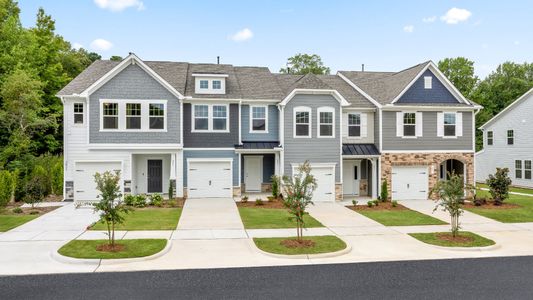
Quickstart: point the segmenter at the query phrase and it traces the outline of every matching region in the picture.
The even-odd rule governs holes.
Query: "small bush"
[[[13,209],[12,212],[18,214],[22,213],[23,212],[22,208],[18,207],[17,207]]]
[[[36,175],[30,179],[25,185],[25,195],[24,202],[31,204],[32,208],[34,207],[35,203],[41,202],[47,194],[47,186],[46,179],[41,176]]]
[[[374,207],[375,206],[379,206],[379,202],[381,201],[378,200],[373,200]]]
[[[6,170],[2,170],[4,171],[0,171],[0,207],[3,207],[7,205],[7,204],[11,199],[13,192],[13,186],[14,174]]]
[[[34,215],[41,213],[40,212],[36,210],[34,210],[29,212],[31,213],[29,214]]]
[[[268,202],[274,201],[276,198],[272,196],[268,196],[267,199]]]
[[[169,197],[168,195],[169,200],[175,199],[174,198],[174,189],[173,182],[174,181],[170,180],[169,185],[168,193]]]
[[[177,201],[175,200],[169,200],[168,205],[169,203],[169,206],[173,207],[177,207],[178,205]]]
[[[489,191],[494,200],[495,205],[500,205],[508,198],[509,188],[512,182],[508,175],[510,169],[506,168],[497,168],[495,175],[489,174],[488,180],[487,178],[486,183],[489,187]]]
[[[260,206],[264,205],[263,200],[258,198],[258,199],[255,200],[255,205]]]
[[[373,201],[368,201],[367,204],[368,207],[373,207],[374,203]]]
[[[391,202],[392,206],[393,207],[397,207],[398,203],[396,200],[394,200]]]
[[[381,201],[383,202],[387,201],[389,196],[388,195],[388,184],[386,180],[383,180],[381,187],[380,198]]]
[[[124,204],[128,206],[133,206],[135,202],[135,195],[132,194],[128,194],[124,196]]]
[[[280,182],[281,178],[280,177],[276,175],[272,175],[271,177],[272,185],[272,195],[274,198],[278,198],[280,193]]]
[[[162,206],[163,198],[160,194],[156,193],[150,195],[150,205],[161,207]]]
[[[244,196],[241,198],[241,202],[243,203],[247,203],[249,198],[247,197],[249,196]]]
[[[55,159],[57,160],[52,166],[50,170],[51,190],[52,194],[57,195],[62,195],[63,193],[63,164],[62,159],[60,160]]]
[[[352,200],[352,202],[353,206],[357,206],[358,201],[356,200]]]
[[[128,206],[136,207],[141,208],[146,206],[146,197],[144,194],[140,194],[136,195],[129,194],[124,197],[124,204]]]

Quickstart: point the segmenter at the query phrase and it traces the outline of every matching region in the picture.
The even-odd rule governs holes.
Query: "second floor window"
[[[361,135],[361,115],[359,114],[348,114],[348,136],[351,137],[360,137]]]
[[[294,118],[294,136],[297,137],[311,137],[311,130],[310,125],[311,113],[310,109],[301,107],[303,108],[295,108]]]
[[[74,103],[74,124],[83,124],[84,120],[83,103]]]
[[[213,108],[213,130],[220,130],[222,131],[227,129],[227,107],[222,105],[214,105]]]
[[[507,133],[507,144],[509,145],[513,145],[514,143],[514,131],[512,130],[508,130]]]
[[[522,178],[522,161],[520,160],[515,160],[515,178],[520,179]]]
[[[228,124],[228,105],[218,105],[202,104],[193,105],[193,131],[205,132],[218,131],[225,132],[229,131]]]
[[[141,104],[139,103],[127,103],[126,106],[126,129],[141,129]]]
[[[106,129],[118,129],[118,103],[103,103],[103,128]]]
[[[208,105],[195,105],[194,108],[194,129],[197,130],[208,130],[209,128],[209,116],[208,109],[209,109]]]
[[[487,134],[487,145],[493,145],[493,131],[488,131]]]
[[[319,120],[318,129],[318,137],[334,137],[334,112],[332,109],[328,108],[319,108],[318,111],[318,122]]]
[[[416,113],[412,112],[414,113],[404,113],[403,116],[403,135],[406,136],[416,136]]]
[[[530,179],[532,178],[531,175],[532,170],[531,165],[531,160],[525,160],[524,163],[524,178],[526,179]]]
[[[456,114],[454,113],[444,113],[444,136],[456,136]]]
[[[251,132],[267,132],[266,121],[267,123],[267,107],[265,106],[252,106],[251,109]]]
[[[152,129],[164,129],[164,119],[165,113],[164,108],[164,104],[151,104],[153,103],[149,104],[149,128]]]

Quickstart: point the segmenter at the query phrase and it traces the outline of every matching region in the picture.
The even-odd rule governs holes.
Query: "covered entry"
[[[442,162],[439,167],[439,179],[444,180],[448,180],[451,174],[460,175],[464,177],[466,180],[464,163],[458,160],[454,159],[449,159]]]
[[[172,161],[172,154],[132,154],[132,194],[150,194],[152,193],[167,194],[171,177]]]
[[[373,199],[377,198],[379,181],[378,176],[378,167],[380,154],[375,145],[373,144],[343,144],[342,152],[343,164],[342,176],[343,182],[343,199],[348,200],[354,197],[372,197]]]

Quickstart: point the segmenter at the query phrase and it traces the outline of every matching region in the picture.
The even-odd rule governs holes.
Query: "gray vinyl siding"
[[[110,80],[91,95],[89,101],[89,112],[90,117],[89,124],[89,143],[180,143],[180,107],[179,100],[165,88],[137,65],[130,65]],[[124,99],[139,100],[167,100],[167,132],[100,132],[100,99],[115,99],[120,100]],[[119,111],[119,115],[126,112]]]
[[[263,174],[262,178],[263,178],[262,182],[265,183],[270,183],[272,175],[274,175],[275,171],[275,155],[273,154],[261,154],[263,157]],[[244,157],[248,155],[245,155],[241,155],[241,183],[244,183]],[[255,156],[253,155],[249,155],[250,156]]]
[[[233,186],[239,186],[239,170],[240,166],[239,161],[239,156],[232,150],[188,150],[184,149],[183,154],[183,186],[187,187],[188,178],[187,177],[188,174],[187,169],[187,158],[231,158],[233,159],[232,167],[233,177]]]
[[[192,124],[191,119],[192,115],[191,104],[185,103],[183,108],[184,112],[184,121],[183,125],[184,139],[184,147],[205,148],[222,148],[233,147],[239,143],[239,135],[238,131],[239,127],[239,108],[238,104],[230,104],[228,119],[229,117],[229,126],[230,132],[217,133],[215,132],[192,132],[191,129]]]
[[[416,138],[404,138],[396,136],[396,111],[383,111],[383,150],[426,150],[430,151],[441,150],[457,150],[472,151],[473,147],[472,132],[472,112],[462,112],[463,124],[463,136],[455,138],[443,138],[437,136],[437,111],[433,111],[423,112],[423,136]]]
[[[426,70],[423,75],[419,77],[415,83],[407,90],[397,102],[398,103],[456,103],[460,102],[449,91],[439,79],[435,76],[431,70]],[[424,77],[431,76],[432,78],[432,89],[424,89]]]
[[[284,120],[285,124],[284,129],[284,173],[289,176],[292,175],[292,163],[304,163],[307,159],[311,163],[335,163],[335,178],[336,182],[340,182],[340,159],[341,155],[340,138],[340,104],[336,99],[329,95],[297,95],[289,101],[284,110]],[[305,106],[310,107],[312,111],[311,120],[311,138],[293,138],[293,109],[298,106]],[[317,138],[318,121],[317,109],[323,106],[327,106],[335,108],[335,138]]]
[[[250,133],[250,105],[242,105],[241,108],[242,113],[241,118],[241,127],[242,133],[241,135],[242,141],[279,141],[278,132],[279,134],[279,113],[278,108],[274,105],[268,105],[268,122],[267,126],[268,133]]]

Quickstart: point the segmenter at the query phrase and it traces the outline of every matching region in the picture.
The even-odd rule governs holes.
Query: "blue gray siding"
[[[273,174],[274,176],[275,170],[275,155],[273,154],[261,154],[263,157],[263,183],[267,183],[271,182],[271,178]],[[241,155],[241,183],[244,183],[244,157],[247,155]],[[252,156],[254,155],[249,155]]]
[[[114,77],[95,92],[90,95],[89,106],[90,117],[89,128],[90,132],[89,139],[90,143],[180,143],[180,107],[179,100],[165,88],[137,65],[130,65]],[[157,100],[167,100],[167,132],[100,132],[100,99],[119,99],[146,100],[150,99]],[[125,112],[118,112],[121,114]]]
[[[232,150],[183,150],[183,186],[187,187],[188,178],[187,177],[187,159],[190,158],[232,158],[233,160],[232,170],[233,174],[233,186],[239,186],[239,169],[240,167],[238,154],[237,154]]]
[[[430,151],[439,150],[459,150],[472,151],[473,147],[472,132],[472,112],[462,112],[463,116],[463,136],[455,138],[443,138],[437,136],[437,112],[433,111],[423,112],[423,136],[416,138],[404,138],[396,136],[396,112],[392,111],[383,111],[383,150],[426,150]]]
[[[292,175],[292,163],[304,163],[307,159],[311,163],[335,163],[335,178],[336,182],[340,182],[340,159],[341,155],[340,136],[340,104],[336,99],[329,95],[296,95],[287,104],[284,111],[284,120],[285,124],[284,129],[284,173],[289,176]],[[311,122],[312,138],[293,138],[293,108],[297,106],[306,106],[312,108],[312,118]],[[335,108],[335,138],[317,138],[317,107],[328,106]]]
[[[398,103],[458,103],[458,101],[449,91],[435,75],[430,70],[426,70],[423,75],[419,77],[415,83],[407,90],[397,102]],[[424,76],[429,76],[433,77],[432,82],[432,89],[424,89]]]
[[[239,108],[238,104],[230,104],[229,115],[230,120],[229,125],[230,132],[218,133],[191,132],[191,104],[185,103],[183,108],[184,112],[184,121],[183,125],[184,139],[184,147],[209,148],[222,148],[233,147],[239,143],[239,137],[238,130],[239,126],[238,122],[239,114]]]
[[[242,105],[241,108],[242,113],[241,118],[241,127],[242,133],[241,137],[243,141],[279,141],[278,132],[279,134],[279,113],[278,108],[274,105],[268,105],[268,133],[250,133],[250,105]]]

